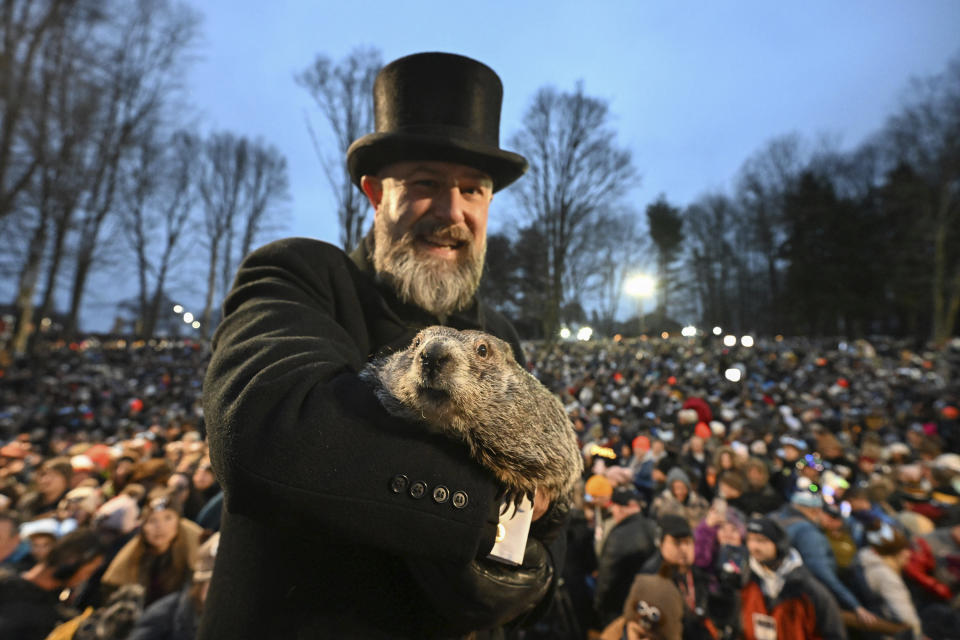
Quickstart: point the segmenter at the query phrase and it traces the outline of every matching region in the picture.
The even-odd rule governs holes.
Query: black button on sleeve
[[[438,504],[442,504],[446,502],[449,498],[450,494],[449,490],[444,486],[440,485],[434,488],[432,495],[433,500]]]
[[[390,490],[395,494],[400,494],[405,491],[409,483],[408,479],[405,475],[399,474],[392,478],[389,484]]]
[[[467,506],[468,502],[468,496],[466,492],[462,491],[457,491],[453,493],[451,502],[454,507],[458,509],[461,509]]]
[[[426,494],[427,490],[427,484],[422,481],[418,481],[413,483],[410,487],[409,494],[412,498],[416,499],[420,499]]]

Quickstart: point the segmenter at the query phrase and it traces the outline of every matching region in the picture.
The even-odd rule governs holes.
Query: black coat
[[[600,621],[601,628],[605,627],[617,617],[623,614],[624,605],[635,577],[641,570],[644,564],[656,551],[655,540],[655,525],[640,513],[630,515],[611,529],[604,542],[598,564],[598,571],[595,596],[595,605]]]
[[[213,340],[213,353],[204,384],[204,404],[213,464],[226,499],[216,567],[200,631],[200,639],[273,637],[427,638],[501,622],[502,611],[467,611],[439,603],[457,602],[461,594],[438,581],[437,571],[456,572],[492,547],[497,513],[496,485],[491,474],[470,460],[464,445],[388,416],[357,373],[371,357],[407,347],[418,329],[440,322],[419,308],[402,302],[375,282],[368,262],[360,255],[350,257],[331,245],[307,239],[286,239],[257,250],[243,262],[224,304],[224,318]],[[445,324],[460,329],[484,329],[510,342],[520,360],[518,335],[503,317],[477,304],[448,318]]]

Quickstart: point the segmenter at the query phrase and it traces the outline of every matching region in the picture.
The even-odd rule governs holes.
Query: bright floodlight
[[[749,335],[743,335],[740,340],[742,346],[749,348],[754,346],[754,338]]]
[[[737,341],[736,337],[730,334],[726,334],[723,339],[723,344],[728,347],[732,347],[736,345]]]
[[[694,337],[697,331],[695,327],[690,325],[684,327],[681,331],[681,335],[685,337]]]
[[[579,329],[577,333],[577,339],[581,341],[589,341],[591,338],[593,332],[592,328],[588,326],[584,326]]]
[[[566,327],[562,327],[560,331],[560,337],[563,339],[569,339],[571,335],[571,333],[570,329]]]
[[[717,326],[715,326],[712,330],[713,335],[718,336],[722,333],[722,331],[721,327]]]
[[[191,326],[195,329],[199,329],[201,325],[200,322],[195,320],[196,321],[193,321]]]
[[[724,375],[726,379],[732,382],[739,382],[741,378],[742,373],[739,368],[729,368],[725,370]]]
[[[181,314],[183,311],[183,307],[178,304],[173,307],[173,312],[177,314]]]
[[[656,288],[656,280],[651,276],[644,274],[639,274],[631,277],[625,283],[625,290],[628,295],[638,298],[646,298],[651,296],[654,292]]]
[[[188,312],[187,312],[183,314],[183,321],[188,324],[192,323],[194,321],[194,317],[192,313]]]

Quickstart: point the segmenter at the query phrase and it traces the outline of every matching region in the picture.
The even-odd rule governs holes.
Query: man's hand
[[[532,520],[536,521],[546,513],[550,506],[550,500],[546,493],[543,489],[538,487],[536,491],[534,499]]]
[[[862,606],[855,608],[855,613],[857,617],[863,624],[868,625],[872,625],[879,621],[877,617]]]

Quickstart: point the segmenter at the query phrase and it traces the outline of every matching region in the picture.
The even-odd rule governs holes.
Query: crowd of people
[[[583,448],[584,474],[570,513],[562,583],[549,610],[519,635],[528,638],[948,638],[960,636],[960,425],[960,342],[929,353],[889,339],[851,341],[770,338],[730,348],[710,337],[525,344],[529,370],[562,398]],[[195,638],[217,549],[222,496],[209,462],[200,389],[210,352],[203,343],[180,340],[87,342],[52,345],[44,357],[0,370],[0,638]]]

